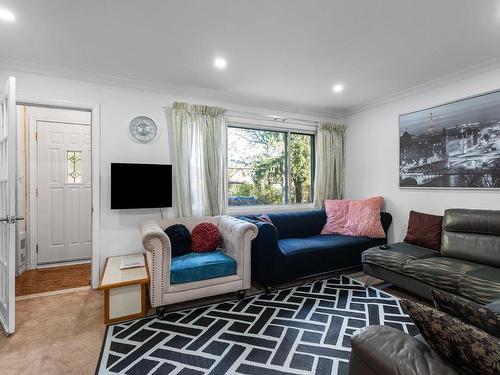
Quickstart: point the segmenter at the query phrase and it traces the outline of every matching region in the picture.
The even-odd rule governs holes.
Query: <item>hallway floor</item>
[[[46,268],[25,271],[22,275],[16,278],[16,297],[49,292],[65,289],[75,288],[89,286],[91,277],[91,263],[86,264],[72,265],[58,267]]]

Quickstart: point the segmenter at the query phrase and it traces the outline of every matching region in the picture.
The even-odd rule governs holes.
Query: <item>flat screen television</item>
[[[111,163],[111,209],[161,208],[166,207],[172,207],[172,165],[150,164]]]

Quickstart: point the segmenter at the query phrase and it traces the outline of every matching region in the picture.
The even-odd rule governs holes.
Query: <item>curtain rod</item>
[[[309,124],[309,126],[316,126],[320,124],[320,121],[309,120],[305,119],[290,117],[283,116],[279,115],[268,115],[260,113],[249,112],[241,111],[226,109],[225,115],[231,117],[236,118],[249,119],[265,120],[278,123],[283,123],[300,125],[304,125]],[[172,109],[172,105],[168,106],[165,106],[164,109]],[[169,103],[172,104],[173,102]]]
[[[319,124],[319,121],[316,121],[304,119],[289,117],[278,115],[268,115],[256,113],[235,111],[231,110],[226,110],[225,115],[235,118],[243,118],[247,119],[249,118],[253,118],[261,120],[265,120],[278,123],[295,123],[298,125],[303,125],[307,124],[315,126]]]

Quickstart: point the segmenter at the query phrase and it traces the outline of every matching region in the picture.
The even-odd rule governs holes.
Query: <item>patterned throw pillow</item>
[[[325,209],[327,216],[327,221],[321,233],[322,234],[339,234],[343,235],[376,238],[385,238],[386,236],[380,218],[380,212],[384,201],[384,197],[374,197],[363,200],[325,200]]]
[[[452,294],[433,289],[431,291],[436,308],[461,320],[481,329],[486,332],[496,337],[500,338],[500,313],[492,310],[480,304]]]
[[[187,254],[191,252],[191,246],[192,242],[191,235],[187,227],[181,224],[177,224],[167,227],[164,231],[169,238],[171,245],[172,257],[176,257],[181,256]]]
[[[220,240],[220,236],[219,231],[217,226],[211,223],[201,223],[196,226],[193,230],[191,234],[192,240],[192,248],[193,252],[208,252],[213,251],[219,246]]]
[[[500,374],[500,340],[477,328],[447,314],[430,307],[414,302],[407,300],[402,300],[401,303],[404,307],[429,345],[437,352],[466,373],[473,375],[496,375]]]

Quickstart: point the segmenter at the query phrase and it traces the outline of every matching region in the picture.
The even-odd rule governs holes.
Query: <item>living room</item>
[[[498,330],[500,291],[499,257],[500,229],[500,158],[497,154],[500,117],[500,52],[497,41],[500,7],[497,1],[312,1],[211,1],[87,2],[0,0],[0,79],[2,90],[0,216],[1,275],[0,315],[5,334],[0,336],[0,372],[5,374],[58,373],[301,374],[411,374],[500,373],[500,346]],[[453,302],[470,308],[464,317],[438,307],[440,324],[480,338],[487,355],[473,351],[474,344],[451,339],[436,343],[417,313],[454,297]],[[59,164],[51,161],[52,143],[43,156],[44,134],[78,131],[85,146],[68,143]],[[47,204],[58,187],[48,177],[56,164],[66,181],[67,196],[61,205]],[[199,267],[202,255],[219,268],[175,273],[174,258]],[[490,319],[486,325],[470,320],[475,307]],[[417,274],[426,267],[444,271],[443,276]],[[138,267],[123,270],[122,259],[140,262]],[[82,190],[78,209],[71,205],[77,187]],[[66,247],[56,255],[59,234]],[[408,356],[395,346],[397,342],[411,350]],[[216,243],[207,246],[215,230]]]

